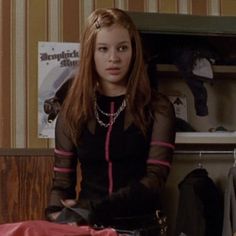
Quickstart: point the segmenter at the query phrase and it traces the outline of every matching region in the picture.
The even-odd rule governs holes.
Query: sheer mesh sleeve
[[[52,212],[60,210],[62,208],[61,199],[76,199],[76,180],[77,176],[76,172],[77,168],[77,157],[75,147],[66,133],[63,123],[63,117],[59,114],[56,124],[55,131],[55,138],[54,161],[54,166],[53,168],[54,174],[51,191],[50,192],[49,206],[46,210],[46,214],[50,214]]]
[[[157,109],[155,113],[155,118],[153,126],[152,135],[150,145],[149,157],[147,161],[147,175],[143,178],[141,182],[149,189],[155,192],[160,193],[164,186],[169,173],[170,167],[171,167],[173,151],[175,147],[175,114],[173,106],[169,100],[163,95],[159,95],[159,98],[156,104]]]

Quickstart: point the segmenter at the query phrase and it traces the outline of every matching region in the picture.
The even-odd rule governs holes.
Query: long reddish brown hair
[[[95,69],[94,56],[96,36],[99,29],[103,27],[108,27],[114,24],[119,24],[128,30],[131,39],[132,49],[132,56],[128,78],[127,91],[127,100],[128,104],[127,108],[131,114],[135,123],[145,135],[148,123],[146,115],[151,99],[151,91],[148,78],[146,73],[143,56],[141,40],[139,32],[128,14],[122,10],[115,8],[111,8],[109,9],[96,9],[89,17],[85,26],[80,45],[80,55],[79,70],[77,75],[74,80],[70,90],[62,108],[62,113],[64,117],[66,128],[73,141],[78,144],[79,138],[83,128],[89,120],[94,117],[93,105],[96,86],[97,82],[97,78]]]

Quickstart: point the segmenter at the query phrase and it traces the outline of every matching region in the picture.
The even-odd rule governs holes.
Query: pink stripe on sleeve
[[[168,147],[172,149],[175,149],[175,146],[173,144],[165,142],[154,140],[152,142],[151,140],[151,145],[156,145],[166,147]]]
[[[64,156],[70,158],[74,156],[74,154],[75,153],[61,150],[55,148],[54,151],[56,154]]]
[[[166,166],[170,168],[171,166],[169,162],[168,161],[156,160],[150,159],[146,161],[148,162],[146,163],[151,164],[158,164]]]
[[[55,167],[54,168],[53,167],[54,171],[62,173],[67,173],[74,172],[74,169],[69,168],[65,168]]]

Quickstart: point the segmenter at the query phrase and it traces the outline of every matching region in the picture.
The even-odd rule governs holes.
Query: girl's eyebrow
[[[96,44],[102,44],[103,45],[108,43],[99,42]]]
[[[123,41],[119,43],[117,44],[129,44],[129,41]]]
[[[122,42],[118,42],[117,45],[124,44],[129,44],[129,41],[120,41]],[[109,43],[98,42],[97,45],[109,45]]]

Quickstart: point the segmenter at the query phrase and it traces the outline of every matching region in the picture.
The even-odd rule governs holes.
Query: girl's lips
[[[110,70],[112,71],[115,70],[120,70],[120,68],[116,67],[110,67],[105,70],[111,71]]]
[[[115,75],[120,73],[120,69],[118,68],[108,68],[105,70],[107,70],[109,74]]]

